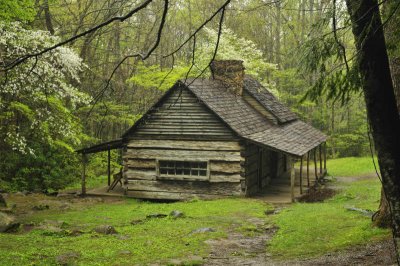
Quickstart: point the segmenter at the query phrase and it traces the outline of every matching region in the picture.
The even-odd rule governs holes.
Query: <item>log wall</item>
[[[138,139],[148,138],[155,139],[232,139],[236,138],[234,132],[230,129],[214,114],[188,90],[177,88],[163,101],[144,117],[142,121],[137,127],[130,137]]]
[[[180,199],[194,197],[206,198],[218,196],[242,195],[241,183],[242,179],[241,172],[244,159],[241,155],[241,146],[239,141],[212,141],[190,140],[144,140],[132,140],[127,144],[127,148],[123,155],[124,163],[124,176],[130,196],[142,198],[167,199]],[[197,177],[185,176],[168,176],[168,181],[165,176],[159,174],[157,170],[157,164],[158,160],[183,161],[195,161],[208,162],[208,173],[207,177],[201,176]]]

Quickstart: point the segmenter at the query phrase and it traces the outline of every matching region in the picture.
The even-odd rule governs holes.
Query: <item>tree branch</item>
[[[64,41],[58,43],[50,47],[44,49],[38,52],[26,55],[17,59],[1,68],[0,71],[7,71],[25,62],[29,58],[41,56],[43,54],[53,50],[59,47],[74,41],[81,37],[98,30],[116,21],[122,22],[134,15],[134,14],[147,7],[153,0],[147,0],[124,16],[117,16],[110,19],[90,29],[72,37]]]

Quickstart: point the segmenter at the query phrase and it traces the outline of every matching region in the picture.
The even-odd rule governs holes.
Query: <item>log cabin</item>
[[[301,159],[306,155],[308,160],[312,151],[316,154],[319,148],[320,169],[322,175],[322,148],[327,136],[302,120],[256,80],[245,74],[243,62],[239,60],[221,60],[210,63],[211,78],[179,80],[118,140],[105,143],[77,151],[85,155],[94,152],[108,150],[117,148],[122,149],[123,164],[122,177],[126,194],[131,197],[149,199],[185,199],[193,197],[206,198],[229,196],[251,196],[261,191],[275,179],[292,180],[291,185],[293,190],[294,160]],[[315,173],[317,173],[317,162],[315,162]],[[326,173],[326,163],[323,169]],[[110,186],[110,166],[109,179]]]

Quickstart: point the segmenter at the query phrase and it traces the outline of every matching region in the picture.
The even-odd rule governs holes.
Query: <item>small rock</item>
[[[172,218],[176,219],[177,218],[181,218],[185,216],[184,213],[178,210],[174,210],[169,214]]]
[[[264,211],[265,215],[270,215],[275,214],[275,210],[274,209],[270,210],[272,209],[268,209]]]
[[[134,219],[136,220],[132,220],[130,223],[133,225],[141,224],[145,222],[144,221],[140,219]]]
[[[41,225],[46,226],[51,226],[61,228],[66,226],[67,224],[67,223],[61,220],[44,220],[41,224]]]
[[[67,252],[62,254],[61,254],[56,257],[56,262],[61,265],[70,265],[81,256],[80,253],[76,252]]]
[[[118,235],[115,237],[121,240],[127,240],[131,238],[129,235]]]
[[[109,235],[110,234],[117,234],[117,232],[115,228],[113,226],[109,225],[102,225],[95,227],[93,230],[98,233],[101,234]]]
[[[64,203],[60,205],[59,208],[61,210],[70,210],[71,209],[71,205],[67,203]]]
[[[130,255],[133,253],[131,251],[127,250],[123,250],[119,251],[119,254],[122,255]]]
[[[32,207],[32,209],[37,211],[46,210],[50,208],[49,205],[39,204],[40,205],[36,205]]]
[[[11,216],[4,213],[0,212],[0,232],[8,232],[14,230],[19,227],[19,223],[16,223],[14,217]]]
[[[18,196],[25,196],[27,195],[22,192],[16,192],[15,195]]]
[[[192,231],[191,233],[204,233],[211,232],[215,232],[215,229],[207,227],[203,228],[200,228]]]
[[[79,236],[83,234],[84,234],[84,232],[78,229],[73,229],[73,230],[68,232],[68,235],[71,236]]]
[[[164,218],[168,216],[166,214],[156,213],[155,214],[151,214],[146,216],[147,219],[158,218]]]
[[[40,226],[36,228],[43,230],[43,232],[42,234],[46,236],[61,236],[68,235],[68,232],[65,230],[58,227],[52,226]]]

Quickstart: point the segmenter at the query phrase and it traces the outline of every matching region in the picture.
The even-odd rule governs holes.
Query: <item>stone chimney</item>
[[[228,89],[232,91],[237,95],[242,95],[244,83],[244,72],[245,68],[244,68],[242,60],[214,60],[210,65],[210,67],[213,79],[222,81],[226,85]]]

